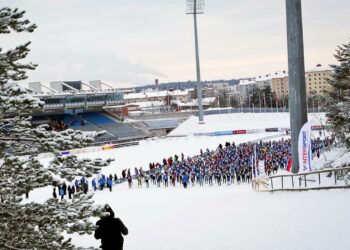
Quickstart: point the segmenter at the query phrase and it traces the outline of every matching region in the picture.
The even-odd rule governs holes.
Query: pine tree
[[[340,64],[338,65],[330,65],[333,70],[332,78],[330,82],[332,86],[332,90],[328,92],[327,105],[326,103],[328,121],[331,125],[337,137],[349,148],[350,148],[350,41],[348,44],[344,44],[338,47],[334,56]]]
[[[60,150],[82,147],[93,141],[98,134],[93,132],[87,133],[70,129],[61,132],[49,131],[47,124],[36,127],[32,126],[31,117],[24,114],[30,114],[41,108],[43,104],[39,99],[32,97],[26,89],[9,83],[27,78],[26,71],[35,69],[36,65],[32,63],[22,63],[28,54],[30,42],[5,52],[0,47],[0,222],[0,249],[74,249],[71,239],[63,237],[60,232],[85,234],[94,232],[94,225],[90,222],[89,217],[101,215],[102,207],[94,206],[91,194],[76,193],[71,201],[65,200],[60,201],[52,198],[43,203],[31,202],[23,202],[24,196],[34,189],[51,185],[56,185],[62,181],[71,181],[78,176],[89,177],[98,172],[104,166],[108,165],[111,160],[101,160],[79,159],[73,155],[65,157],[60,156]],[[17,9],[3,8],[0,11],[0,34],[7,34],[13,32],[33,32],[37,26],[24,18],[25,12]],[[39,161],[37,156],[44,152],[52,152],[53,160],[48,164],[44,164]]]

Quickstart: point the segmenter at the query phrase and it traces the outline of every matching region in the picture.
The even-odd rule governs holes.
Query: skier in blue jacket
[[[184,188],[187,188],[188,176],[185,172],[182,177],[182,181]]]
[[[95,192],[97,189],[96,181],[94,178],[92,181],[92,185],[94,189]]]
[[[107,189],[108,187],[111,192],[112,190],[112,180],[109,178],[107,178]]]

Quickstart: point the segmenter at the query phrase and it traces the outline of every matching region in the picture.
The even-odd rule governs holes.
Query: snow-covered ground
[[[290,128],[290,120],[289,113],[231,113],[233,114],[210,115],[204,117],[205,124],[198,124],[198,117],[192,116],[186,121],[183,123],[176,129],[169,134],[171,135],[187,135],[195,133],[206,133],[220,131],[238,130],[253,129],[261,129],[277,127],[278,128]],[[312,125],[326,125],[326,120],[325,113],[309,113],[308,118]]]
[[[190,187],[186,190],[179,186],[158,188],[152,185],[149,189],[134,187],[130,190],[126,184],[119,184],[110,192],[106,190],[96,192],[94,198],[97,204],[109,203],[129,229],[129,235],[125,237],[125,249],[157,249],[161,250],[174,249],[204,250],[245,249],[277,250],[282,249],[341,249],[350,249],[347,237],[350,232],[350,217],[348,213],[350,202],[348,190],[315,191],[299,193],[261,193],[253,191],[250,185],[214,186]],[[210,132],[237,129],[254,129],[274,127],[289,127],[289,115],[285,113],[269,113],[265,114],[235,114],[206,116],[204,125],[199,125],[195,117],[192,117],[175,130],[171,135],[191,135],[186,137],[178,137],[154,140],[142,141],[140,145],[79,155],[79,157],[112,157],[116,160],[101,172],[106,174],[117,173],[126,168],[142,167],[147,170],[149,162],[161,161],[165,157],[183,152],[184,156],[198,154],[200,149],[215,148],[221,143],[228,141],[242,142],[273,137],[277,139],[283,137],[282,133],[266,133],[213,137],[195,137],[190,134],[201,132]],[[79,246],[99,246],[99,242],[91,236],[74,236],[73,241]],[[39,200],[51,196],[51,189],[42,189],[31,194],[32,199]],[[313,124],[325,123],[324,113],[308,116]]]
[[[306,249],[327,250],[331,249],[344,250],[350,249],[348,240],[350,220],[348,213],[350,202],[348,190],[321,191],[315,191],[299,193],[262,193],[254,192],[249,185],[243,184],[239,186],[190,187],[186,190],[180,187],[158,188],[152,185],[150,189],[133,187],[130,191],[124,183],[110,192],[106,190],[97,192],[94,198],[97,203],[108,203],[114,208],[116,215],[122,219],[129,229],[129,235],[125,237],[125,249],[180,250],[186,249],[193,250],[225,250],[238,249],[283,250]],[[91,236],[77,237],[73,239],[77,245],[86,246],[100,246],[98,242]]]

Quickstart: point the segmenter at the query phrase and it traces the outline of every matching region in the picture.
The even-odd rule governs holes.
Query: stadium
[[[152,134],[144,123],[138,122],[126,123],[122,121],[120,114],[125,107],[123,98],[125,93],[129,93],[133,90],[127,89],[116,89],[100,81],[92,81],[88,84],[81,81],[63,81],[59,82],[50,82],[50,88],[38,82],[34,83],[29,83],[29,87],[34,91],[33,96],[38,98],[45,103],[40,111],[32,114],[32,122],[34,125],[47,124],[54,130],[60,131],[69,128],[76,130],[87,131],[105,131],[104,135],[98,137],[92,145],[99,145],[107,143],[115,143],[127,145],[152,136]],[[152,129],[160,127],[151,122],[149,123]],[[167,124],[164,128],[173,128],[175,125]],[[89,88],[84,91],[83,86]]]

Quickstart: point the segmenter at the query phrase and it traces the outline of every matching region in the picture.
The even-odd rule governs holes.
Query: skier
[[[162,177],[161,173],[158,173],[157,176],[157,186],[160,187],[160,182],[161,184]]]
[[[142,189],[142,179],[140,174],[137,178],[138,184],[138,188],[140,188],[141,187]]]
[[[112,190],[112,182],[113,184],[112,179],[108,178],[107,178],[107,189],[108,187],[111,192]]]
[[[62,201],[63,199],[65,194],[64,191],[63,187],[61,186],[59,189],[59,194],[61,198]]]
[[[132,179],[130,175],[128,175],[127,180],[128,180],[128,184],[129,188],[132,188]]]
[[[84,182],[81,183],[81,187],[84,194],[87,194],[88,190],[88,183],[84,181]]]
[[[67,189],[69,198],[69,199],[73,198],[71,197],[72,193],[72,190],[70,185],[69,184]]]
[[[103,178],[102,178],[99,180],[100,190],[104,190],[103,189],[105,185],[105,182]]]
[[[163,179],[164,179],[164,183],[165,187],[168,187],[168,175],[169,174],[165,173]]]
[[[56,187],[54,187],[53,190],[53,198],[56,199],[57,199]]]
[[[80,190],[79,184],[78,180],[75,180],[75,185],[74,183],[76,191],[77,192],[81,191]]]
[[[109,214],[101,218],[96,224],[96,228],[94,236],[97,239],[101,239],[101,248],[104,250],[122,250],[123,248],[124,239],[122,235],[128,235],[128,230],[121,220],[118,218],[114,218],[114,213],[112,209],[106,204],[105,211]]]
[[[92,186],[94,189],[95,192],[97,190],[97,186],[96,181],[94,178],[92,181]]]
[[[64,193],[64,195],[66,195],[67,187],[66,183],[64,182],[62,186]]]
[[[146,187],[149,188],[149,178],[147,174],[145,177],[145,179]]]
[[[126,169],[122,171],[122,175],[123,181],[125,181],[126,175]]]
[[[182,182],[185,189],[187,188],[188,177],[186,173],[184,173],[182,177]]]

